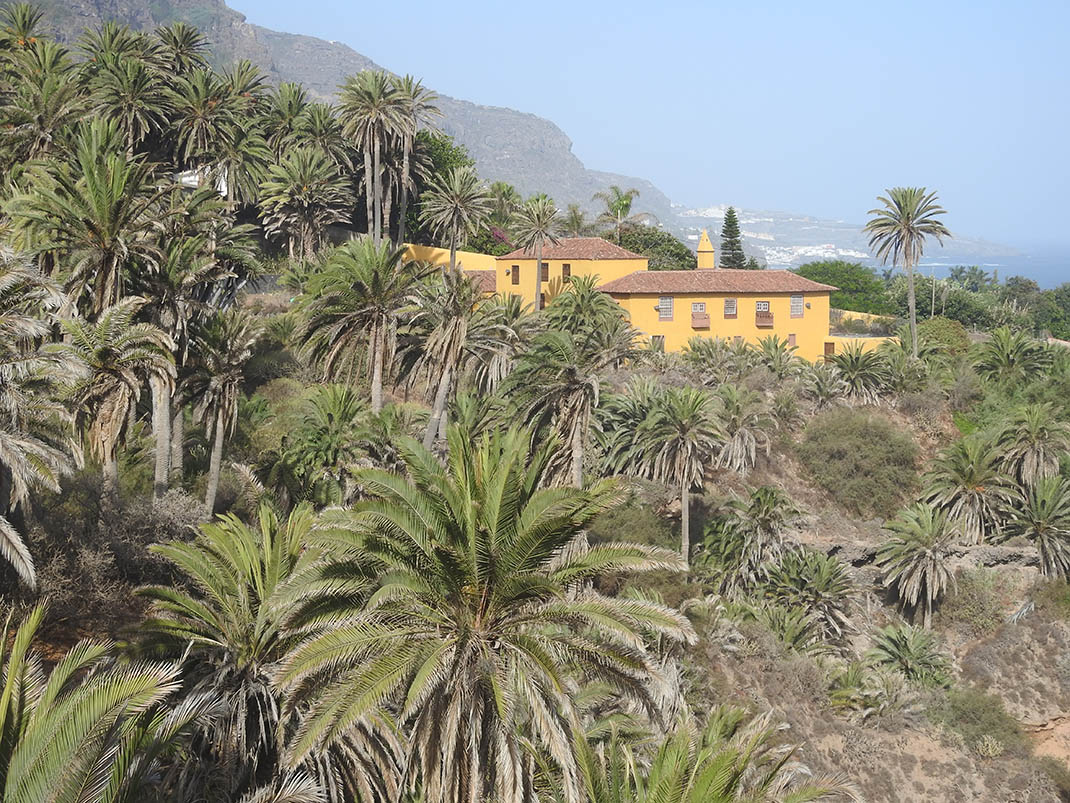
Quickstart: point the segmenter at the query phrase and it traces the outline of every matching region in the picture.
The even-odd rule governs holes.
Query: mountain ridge
[[[718,219],[719,206],[690,210],[676,204],[648,179],[588,168],[572,151],[572,139],[552,121],[531,113],[440,95],[438,104],[443,113],[438,127],[467,149],[483,179],[508,181],[524,195],[549,191],[561,206],[572,203],[594,212],[593,194],[615,184],[640,190],[635,209],[653,213],[665,228],[694,245],[699,231]],[[195,25],[209,37],[217,67],[245,57],[259,66],[275,81],[297,81],[319,100],[331,100],[344,78],[365,69],[384,69],[348,45],[302,34],[278,32],[249,22],[244,14],[227,6],[224,0],[38,0],[49,26],[61,41],[74,42],[83,30],[112,19],[142,30],[179,20]],[[793,266],[812,258],[845,258],[871,262],[860,225],[797,214],[740,209],[747,251],[760,254],[771,266]],[[1017,250],[967,237],[950,241],[941,256],[955,262],[1018,256]],[[433,76],[422,77],[433,89]]]

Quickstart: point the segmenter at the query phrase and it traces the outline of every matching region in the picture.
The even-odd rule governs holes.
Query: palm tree
[[[260,188],[262,213],[266,232],[271,235],[283,235],[287,237],[289,258],[306,260],[312,257],[320,246],[327,225],[345,220],[351,200],[346,178],[339,174],[333,162],[322,152],[315,148],[307,147],[289,151],[280,162],[271,166]]]
[[[72,76],[73,66],[66,50],[53,43],[38,41],[29,51],[16,51],[10,69],[19,78],[0,102],[0,113],[5,121],[5,127],[0,133],[0,140],[5,148],[4,162],[11,169],[17,169],[31,160],[41,159],[54,155],[64,144],[67,132],[75,127],[86,111],[86,101],[80,83]]]
[[[353,495],[353,487],[350,478],[351,471],[364,456],[364,434],[368,412],[365,404],[350,387],[343,385],[322,385],[317,387],[308,401],[301,419],[287,441],[287,451],[303,480],[305,495],[320,505],[349,504]]]
[[[259,201],[261,188],[272,162],[272,153],[258,125],[243,124],[234,128],[220,147],[217,164],[220,182],[226,186],[226,199],[232,207],[237,204],[252,205]]]
[[[520,429],[489,433],[473,442],[466,433],[451,427],[448,464],[443,465],[413,440],[402,443],[406,476],[370,469],[357,476],[371,498],[337,514],[335,528],[323,532],[328,546],[358,561],[381,566],[375,605],[352,601],[366,581],[359,578],[335,583],[336,613],[323,618],[324,631],[299,647],[285,663],[279,681],[298,699],[312,698],[312,717],[300,734],[294,759],[302,759],[349,730],[351,724],[384,707],[393,712],[408,737],[409,784],[419,776],[427,803],[473,803],[489,799],[519,801],[532,781],[534,749],[546,755],[568,800],[579,800],[581,783],[572,734],[577,720],[571,678],[602,681],[654,715],[654,699],[664,685],[640,633],[672,641],[694,641],[694,633],[682,615],[657,603],[601,595],[588,584],[611,573],[680,569],[680,558],[665,550],[631,544],[602,544],[584,552],[568,549],[595,516],[615,505],[620,495],[613,481],[600,481],[587,490],[542,488],[550,457],[546,449],[530,453],[530,434]]]
[[[519,208],[516,217],[516,230],[515,234],[517,243],[526,253],[534,253],[536,263],[534,271],[534,297],[533,308],[537,312],[542,308],[541,293],[541,276],[543,247],[547,243],[554,244],[558,242],[556,231],[558,210],[551,199],[545,196],[536,196]]]
[[[339,172],[352,173],[352,149],[347,141],[340,121],[335,114],[333,107],[324,103],[309,103],[297,120],[297,129],[294,135],[294,141],[312,145],[329,157]]]
[[[679,487],[681,508],[681,555],[686,565],[690,552],[690,490],[696,486],[702,488],[706,470],[713,462],[722,445],[722,438],[715,399],[703,391],[693,388],[668,388],[654,398],[654,404],[635,433],[634,459],[637,473]]]
[[[430,189],[421,196],[421,218],[439,238],[447,237],[450,249],[450,272],[456,271],[456,251],[468,238],[484,226],[491,209],[491,198],[474,169],[468,166],[454,167],[444,177],[432,179]]]
[[[758,343],[757,354],[759,363],[767,368],[777,379],[782,381],[795,375],[803,368],[802,360],[795,354],[797,347],[789,345],[787,340],[774,334],[761,338]]]
[[[157,27],[154,32],[155,37],[159,40],[168,72],[173,75],[185,75],[208,66],[207,57],[210,47],[207,37],[191,25],[182,21],[177,21],[168,25]]]
[[[518,357],[529,348],[531,342],[541,328],[541,324],[519,295],[511,294],[484,300],[477,308],[477,314],[482,320],[478,324],[495,332],[494,338],[482,344],[475,355],[475,363],[472,378],[479,393],[487,395],[496,393],[499,387],[514,369]]]
[[[158,204],[164,190],[155,186],[152,168],[142,161],[108,151],[103,143],[114,130],[97,121],[82,128],[74,143],[73,170],[61,165],[48,173],[40,172],[29,194],[16,198],[11,209],[16,224],[28,230],[30,242],[38,251],[59,253],[65,281],[65,290],[75,301],[91,288],[90,311],[94,317],[121,299],[133,264],[154,267],[160,258]]]
[[[228,433],[233,431],[237,418],[238,402],[244,367],[252,355],[252,349],[262,333],[261,325],[250,314],[238,309],[218,313],[206,323],[194,339],[197,358],[186,381],[186,391],[189,397],[195,400],[197,417],[205,423],[206,432],[212,443],[205,507],[210,514],[214,509],[220,474],[223,442]]]
[[[144,381],[156,376],[166,383],[174,381],[175,373],[173,355],[174,343],[166,333],[152,324],[133,322],[146,301],[138,297],[130,297],[103,310],[95,323],[64,320],[62,324],[68,341],[58,347],[59,351],[74,360],[82,368],[71,395],[77,409],[76,418],[88,437],[90,450],[104,468],[104,498],[115,502],[118,492],[117,445],[132,409],[136,407]]]
[[[11,803],[95,801],[109,803],[156,798],[153,789],[161,775],[160,759],[204,710],[204,701],[195,697],[164,707],[167,698],[181,687],[179,665],[159,662],[118,663],[111,659],[112,644],[81,641],[57,662],[45,662],[29,649],[43,620],[43,607],[32,609],[12,634],[9,619],[0,638],[0,665],[3,681],[0,710],[0,753],[5,757],[0,770],[0,796]]]
[[[434,104],[438,97],[434,92],[424,87],[421,82],[409,75],[394,80],[394,85],[400,96],[405,112],[400,116],[398,129],[402,154],[401,173],[399,179],[398,237],[396,241],[399,247],[405,243],[406,225],[410,188],[412,184],[411,163],[415,145],[415,138],[418,131],[441,113]]]
[[[585,448],[593,412],[598,407],[602,375],[635,353],[634,345],[637,332],[618,318],[618,325],[604,332],[601,340],[582,340],[567,332],[553,330],[542,333],[535,338],[530,351],[520,356],[516,368],[507,383],[507,395],[513,395],[524,421],[535,422],[537,431],[553,431],[571,456],[571,482],[576,487],[582,487]]]
[[[566,213],[562,216],[559,226],[559,230],[562,235],[568,237],[582,237],[591,235],[592,225],[588,220],[585,213],[578,204],[572,203],[567,206]]]
[[[412,104],[402,93],[394,79],[383,71],[365,70],[346,79],[339,92],[339,110],[345,133],[354,140],[363,153],[369,232],[377,245],[382,237],[384,192],[382,184],[382,155],[388,144],[399,132],[409,127],[411,120]]]
[[[93,111],[105,119],[116,122],[124,139],[127,157],[132,159],[136,148],[143,140],[164,130],[168,126],[171,107],[170,90],[162,75],[140,60],[127,58],[103,66],[94,78],[90,93],[94,103]]]
[[[800,747],[782,742],[778,735],[783,728],[774,722],[771,711],[751,718],[746,709],[722,704],[712,708],[704,728],[699,728],[691,716],[681,716],[658,746],[648,766],[639,761],[626,741],[615,737],[605,746],[581,742],[580,760],[585,782],[586,803],[739,803],[743,801],[846,801],[859,799],[856,790],[841,776],[814,778],[809,770],[793,758]],[[551,788],[551,800],[562,803],[567,799]]]
[[[1020,536],[1029,540],[1038,549],[1041,571],[1045,576],[1062,580],[1070,573],[1070,483],[1060,476],[1040,476],[1031,484],[1019,489],[1007,507],[1007,519],[1000,539],[1008,539]]]
[[[813,402],[815,411],[834,405],[847,396],[848,392],[848,386],[839,370],[831,364],[821,362],[813,365],[805,374],[805,393]]]
[[[1030,486],[1040,479],[1058,474],[1061,457],[1070,451],[1070,426],[1058,418],[1053,406],[1048,403],[1024,405],[1013,412],[998,435],[997,440],[1004,471],[1022,485]]]
[[[1008,479],[1001,469],[1001,454],[989,439],[975,434],[961,438],[943,450],[933,462],[933,466],[926,478],[926,501],[942,509],[961,530],[966,543],[971,545],[983,543],[988,532],[999,529],[1000,513],[1010,495]]]
[[[756,392],[728,382],[718,387],[716,394],[720,402],[720,421],[723,443],[716,462],[717,467],[726,468],[744,476],[755,464],[759,447],[768,455],[770,444],[768,432],[775,424],[768,406]]]
[[[978,374],[988,380],[1010,386],[1027,382],[1039,377],[1051,362],[1050,354],[1044,349],[1041,343],[1022,331],[1012,331],[1006,327],[1001,327],[992,331],[990,337],[976,348],[974,359],[974,366]]]
[[[507,344],[509,333],[502,330],[494,316],[481,313],[482,293],[470,278],[459,271],[451,271],[438,280],[425,283],[413,300],[413,312],[408,323],[403,351],[402,368],[410,373],[410,381],[422,380],[432,395],[431,411],[423,441],[424,449],[431,449],[437,435],[444,432],[450,391],[457,383],[460,375],[466,367],[474,367],[485,354],[496,353]]]
[[[946,655],[940,651],[935,637],[931,631],[904,624],[900,625],[890,625],[878,631],[874,637],[874,645],[867,657],[877,665],[892,668],[902,673],[909,680],[921,686],[947,687],[950,683],[950,663]]]
[[[846,385],[846,397],[858,404],[876,404],[887,382],[888,376],[884,359],[875,351],[865,351],[861,343],[856,342],[847,344],[843,351],[831,357],[831,361]]]
[[[714,520],[705,534],[703,563],[718,572],[722,590],[732,591],[755,588],[782,559],[786,551],[785,530],[801,517],[801,511],[784,491],[771,486],[763,486],[753,490],[746,498],[731,498],[727,503],[725,513]]]
[[[342,370],[351,369],[366,343],[371,380],[371,407],[375,414],[382,410],[382,389],[383,367],[393,361],[397,323],[402,310],[408,305],[413,288],[426,272],[415,264],[404,260],[404,249],[396,249],[388,244],[376,246],[370,237],[364,236],[348,242],[333,250],[322,268],[313,275],[301,300],[304,322],[297,336],[305,342],[309,354],[323,365],[325,379],[337,377]]]
[[[140,628],[140,650],[181,660],[186,693],[218,699],[221,711],[201,725],[197,748],[184,781],[188,788],[214,789],[228,800],[236,800],[262,786],[287,767],[292,739],[300,724],[302,712],[288,706],[272,681],[274,673],[304,636],[294,615],[296,602],[312,588],[324,559],[322,550],[309,547],[314,518],[308,505],[300,505],[282,520],[266,505],[262,505],[253,527],[228,514],[213,523],[201,525],[196,541],[179,541],[151,548],[188,578],[181,588],[151,587],[139,592],[153,603],[153,611]],[[358,725],[340,739],[339,749],[327,751],[297,766],[315,780],[321,799],[341,800],[345,792],[369,799],[379,795],[396,800],[400,780],[396,757],[401,752],[391,732],[380,723],[372,721]]]
[[[601,200],[605,205],[605,211],[598,217],[598,221],[615,229],[617,243],[620,244],[622,231],[625,226],[647,222],[656,219],[651,213],[639,213],[632,216],[631,209],[635,198],[639,197],[639,191],[633,187],[623,191],[618,185],[612,185],[605,191],[599,191],[592,196],[592,200]]]
[[[946,212],[937,203],[936,192],[927,193],[925,188],[897,187],[886,191],[886,196],[877,196],[883,206],[869,211],[871,218],[863,229],[869,236],[869,246],[883,265],[891,259],[894,266],[902,266],[907,274],[910,331],[913,357],[918,358],[918,346],[914,270],[922,256],[926,237],[934,237],[940,244],[944,238],[952,235],[939,218]]]
[[[770,568],[763,586],[764,596],[776,605],[792,610],[802,611],[813,621],[819,624],[822,641],[841,642],[851,630],[849,610],[854,587],[845,564],[834,557],[812,549],[803,548],[791,550],[784,554],[778,563]]]
[[[300,84],[289,82],[282,82],[269,93],[264,114],[264,123],[267,133],[267,141],[275,155],[275,161],[281,160],[289,148],[294,145],[297,137],[301,127],[306,121],[306,112],[310,104],[307,91]]]
[[[173,95],[176,148],[176,158],[182,163],[195,169],[202,184],[208,179],[210,167],[219,161],[240,122],[238,114],[241,105],[238,98],[231,93],[229,85],[224,79],[207,69],[198,69],[177,78]]]
[[[546,309],[546,321],[549,328],[571,333],[582,341],[594,340],[601,336],[602,332],[615,328],[624,317],[621,307],[598,288],[598,276],[579,276],[572,279],[566,291],[556,295]]]
[[[72,439],[73,418],[60,398],[73,368],[36,344],[49,335],[52,317],[62,298],[59,288],[28,263],[6,250],[0,250],[0,553],[15,569],[21,581],[32,588],[36,585],[32,558],[16,527],[15,512],[28,506],[30,489],[45,488],[59,492],[59,477],[67,471],[80,455]]]
[[[519,193],[512,184],[502,181],[496,181],[491,184],[489,190],[492,197],[492,209],[489,221],[491,225],[496,226],[504,231],[508,231],[512,226],[515,214],[522,204],[522,199]]]
[[[953,551],[960,534],[945,512],[923,503],[918,503],[901,511],[895,519],[884,526],[894,534],[878,551],[877,564],[882,569],[884,586],[892,588],[900,604],[916,613],[920,606],[923,613],[923,627],[930,629],[933,607],[954,583],[954,576],[950,566]]]

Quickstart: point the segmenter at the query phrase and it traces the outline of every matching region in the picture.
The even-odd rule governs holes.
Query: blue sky
[[[437,1],[355,3],[349,0],[230,0],[229,4],[261,26],[342,41],[392,71],[414,73],[439,92],[481,103],[508,106],[552,119],[572,138],[575,153],[590,167],[649,178],[674,200],[691,206],[722,203],[861,221],[878,193],[887,186],[918,184],[938,190],[952,231],[1030,249],[1070,253],[1070,43],[1070,2],[831,2],[606,2],[543,0],[537,3]]]

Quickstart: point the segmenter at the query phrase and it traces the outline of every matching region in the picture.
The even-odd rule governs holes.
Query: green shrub
[[[967,351],[971,343],[965,326],[959,321],[944,317],[936,317],[917,324],[919,340],[935,346],[942,352],[953,354],[961,354]]]
[[[1043,756],[1036,760],[1041,771],[1051,780],[1059,795],[1059,800],[1065,802],[1070,800],[1070,768],[1066,763],[1051,756]]]
[[[918,483],[916,463],[919,452],[913,439],[879,415],[852,409],[834,409],[817,415],[807,427],[796,451],[814,483],[829,493],[844,508],[858,516],[891,516],[915,490]]]
[[[1037,610],[1048,619],[1063,621],[1070,621],[1070,584],[1063,580],[1052,580],[1046,582],[1038,588],[1033,597]]]
[[[979,638],[992,633],[1004,622],[1003,606],[1007,583],[1002,575],[994,570],[980,568],[960,573],[956,579],[955,591],[944,600],[937,615],[938,622],[945,626],[958,626],[971,636]]]
[[[655,512],[650,505],[642,504],[640,500],[634,499],[605,513],[594,520],[589,531],[590,543],[627,541],[670,548],[678,548],[678,538],[670,522]]]
[[[1019,723],[1006,710],[1000,697],[971,688],[959,688],[950,690],[939,704],[930,709],[930,718],[934,724],[945,727],[960,736],[966,746],[984,757],[991,757],[997,746],[1003,748],[998,754],[1019,757],[1029,756],[1031,746]]]
[[[885,627],[875,634],[873,647],[867,657],[877,665],[901,672],[908,680],[921,686],[942,687],[950,684],[950,663],[947,656],[941,649],[932,633],[919,627],[904,624]]]

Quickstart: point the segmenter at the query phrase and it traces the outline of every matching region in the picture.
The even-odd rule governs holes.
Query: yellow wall
[[[427,262],[436,266],[449,265],[450,249],[418,245],[406,244],[406,259]],[[458,264],[462,269],[471,270],[496,270],[496,259],[493,255],[489,255],[459,250],[456,256]]]
[[[664,335],[666,351],[680,351],[693,336],[731,338],[741,335],[747,342],[756,344],[761,338],[774,334],[784,339],[794,333],[798,356],[813,361],[823,356],[826,342],[834,342],[829,335],[829,292],[819,293],[804,293],[803,317],[790,318],[790,294],[674,294],[673,321],[660,321],[657,306],[660,297],[653,294],[613,296],[629,314],[632,325],[647,335]],[[774,323],[773,328],[759,328],[756,324],[756,301],[769,301]],[[691,310],[692,302],[705,302],[710,328],[693,328]],[[731,320],[724,317],[724,298],[737,298],[737,317]]]
[[[599,285],[647,268],[649,261],[645,258],[629,259],[595,260],[557,259],[542,260],[548,265],[549,281],[541,283],[542,290],[548,302],[561,291],[564,285],[562,281],[562,264],[570,264],[572,277],[597,275]],[[501,295],[520,295],[528,305],[534,302],[534,274],[536,259],[498,259],[496,266],[496,282],[497,292]],[[512,284],[512,272],[515,266],[520,267],[520,278],[519,285]]]
[[[835,343],[835,353],[842,353],[849,344],[861,343],[864,353],[878,348],[883,342],[898,340],[894,337],[869,336],[865,337],[834,335],[830,335],[828,340]]]

